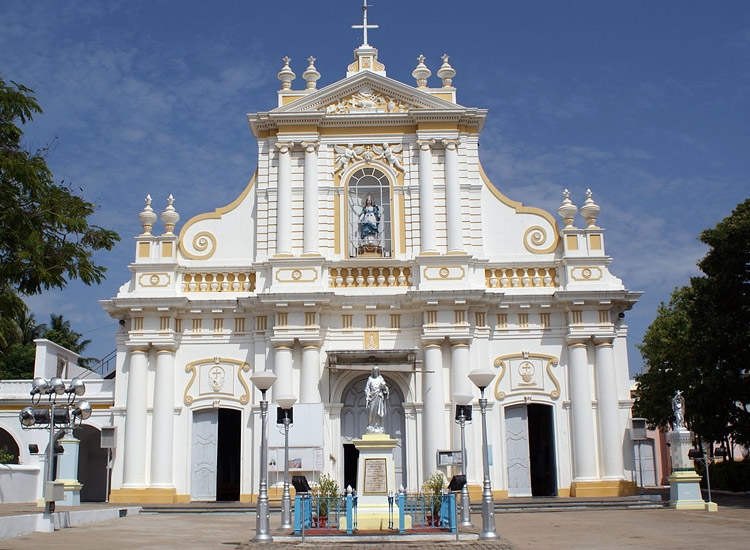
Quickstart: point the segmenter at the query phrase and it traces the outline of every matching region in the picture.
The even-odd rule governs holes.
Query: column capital
[[[169,346],[155,346],[156,352],[157,354],[166,353],[176,354],[176,348]]]
[[[312,348],[321,349],[321,339],[303,339],[305,340],[300,340],[300,344],[303,350]]]
[[[433,139],[429,139],[431,140],[417,140],[417,143],[422,151],[429,151],[433,145],[437,142]]]
[[[130,353],[144,353],[144,354],[148,353],[151,347],[150,343],[138,342],[128,342],[125,344]]]
[[[598,347],[601,346],[613,346],[614,338],[615,337],[595,337],[594,340],[594,345]]]
[[[469,347],[471,339],[470,337],[454,337],[450,336],[449,341],[451,347]]]
[[[431,347],[441,347],[444,341],[444,337],[435,337],[431,338],[422,338],[422,344],[424,348]]]
[[[570,340],[567,342],[568,348],[584,347],[587,347],[587,340]]]
[[[294,142],[288,141],[290,142],[276,142],[274,146],[278,149],[280,154],[284,154],[289,153],[289,152],[294,145]]]
[[[455,151],[460,143],[461,142],[460,138],[456,139],[443,139],[442,142],[446,149],[448,150]]]
[[[270,340],[275,349],[292,349],[294,345],[294,340],[286,337],[272,337]]]
[[[320,145],[320,141],[304,141],[300,143],[304,148],[306,153],[312,153],[316,152]]]

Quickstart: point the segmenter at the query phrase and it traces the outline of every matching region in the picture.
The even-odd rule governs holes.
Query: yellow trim
[[[317,133],[317,125],[313,124],[287,125],[279,126],[277,134],[280,140],[283,134],[299,133]]]
[[[151,243],[149,242],[139,242],[138,245],[138,257],[141,258],[148,258],[150,255],[150,249]]]
[[[577,266],[572,268],[570,273],[573,280],[578,281],[593,281],[600,280],[603,275],[601,268],[594,266]],[[599,275],[594,276],[594,269]],[[575,274],[580,273],[580,277]]]
[[[601,235],[597,234],[593,234],[589,236],[590,245],[590,249],[593,250],[602,250],[602,246]]]
[[[551,399],[556,400],[560,397],[561,391],[561,386],[552,371],[552,367],[559,365],[559,359],[554,356],[543,354],[530,353],[526,355],[517,353],[495,357],[493,364],[496,368],[500,367],[501,371],[495,383],[494,394],[497,400],[502,400],[510,395],[523,394],[535,394],[548,395]],[[556,388],[548,393],[540,390],[531,389],[511,391],[511,393],[507,394],[499,389],[504,376],[508,370],[505,361],[511,359],[520,359],[524,360],[535,359],[540,359],[543,361],[547,360],[545,367],[547,374]]]
[[[191,226],[199,221],[210,219],[219,219],[225,214],[237,208],[243,201],[255,184],[258,172],[257,167],[249,183],[239,196],[230,204],[220,208],[215,209],[214,212],[210,212],[197,215],[193,217],[184,224],[180,232],[178,242],[178,249],[187,257],[191,259],[204,259],[194,257],[190,253],[186,253],[183,243],[186,232]]]
[[[341,223],[340,218],[341,202],[342,198],[340,194],[338,195],[334,194],[334,236],[333,234],[334,242],[334,253],[338,256],[341,252]]]
[[[166,242],[162,242],[162,257],[172,257],[173,255],[173,243],[172,241],[168,241]]]
[[[169,504],[190,502],[190,495],[185,495],[177,494],[175,489],[147,488],[141,489],[113,489],[110,493],[110,502],[117,503]]]
[[[348,217],[349,213],[348,190],[348,183],[352,175],[361,169],[369,167],[379,170],[387,178],[389,185],[389,202],[391,226],[391,257],[393,256],[394,248],[394,233],[396,229],[394,222],[394,200],[395,196],[394,189],[394,182],[388,166],[381,162],[375,160],[368,163],[358,162],[346,170],[340,172],[340,179],[344,184],[343,196],[344,204],[347,220],[346,231],[344,231],[345,236],[344,253],[348,258],[349,250],[349,228]]]
[[[140,286],[145,287],[165,287],[169,286],[171,277],[169,273],[141,273],[138,280]],[[144,277],[149,277],[149,284],[144,284]],[[162,275],[165,279],[165,283],[161,283]],[[156,282],[154,284],[154,278],[156,278]],[[172,244],[170,243],[162,243],[165,244]]]
[[[466,277],[466,272],[463,266],[457,265],[450,265],[446,266],[427,266],[423,268],[423,277],[427,280],[460,280]],[[430,270],[437,270],[438,276],[436,277],[427,275]],[[450,273],[452,269],[456,269],[460,271],[460,276],[454,276]]]
[[[281,102],[282,106],[286,105],[301,98],[306,96],[303,94],[299,94],[301,95],[285,95],[281,97]]]
[[[197,401],[206,400],[223,399],[229,401],[237,401],[245,406],[249,401],[251,391],[242,373],[250,371],[250,365],[246,362],[231,359],[221,358],[205,359],[199,360],[188,363],[185,367],[185,372],[192,375],[185,389],[183,399],[185,404],[189,406]],[[223,392],[213,392],[205,396],[195,397],[188,395],[190,389],[197,376],[198,370],[196,367],[205,364],[228,364],[237,366],[237,377],[246,392],[238,398]]]
[[[627,496],[637,494],[637,487],[635,482],[622,480],[623,481],[572,481],[570,488],[570,496],[575,497],[591,497],[614,496]]]
[[[378,135],[387,134],[401,135],[409,133],[415,133],[417,129],[415,125],[396,125],[392,126],[363,126],[356,129],[349,127],[321,127],[319,130],[320,136],[358,135],[363,134],[369,135],[376,134]]]
[[[406,223],[405,202],[405,198],[402,192],[397,197],[399,213],[399,235],[400,253],[406,254]],[[400,178],[404,177],[400,173]],[[400,183],[403,185],[403,182]]]
[[[514,201],[510,199],[497,189],[488,177],[480,162],[479,167],[480,175],[483,181],[493,195],[499,200],[519,213],[527,213],[537,215],[548,221],[554,230],[554,239],[552,245],[546,249],[542,250],[535,250],[531,249],[530,251],[537,254],[544,254],[552,251],[557,247],[559,240],[559,229],[553,216],[549,213],[539,208],[525,206],[520,202]],[[527,233],[533,229],[534,228],[528,228]]]
[[[435,130],[450,131],[454,131],[458,129],[458,123],[454,122],[452,123],[450,122],[435,121],[431,122],[418,122],[418,130]]]
[[[438,98],[454,103],[453,98],[453,94],[450,92],[431,92],[431,95]]]
[[[577,251],[578,249],[578,236],[576,235],[566,235],[565,237],[566,245],[566,249],[570,251]]]

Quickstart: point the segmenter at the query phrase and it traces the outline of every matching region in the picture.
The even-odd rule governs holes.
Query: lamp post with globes
[[[19,419],[24,430],[35,429],[49,429],[49,440],[45,468],[45,513],[52,513],[55,509],[55,501],[53,497],[53,484],[55,477],[55,472],[53,466],[56,436],[55,427],[67,430],[75,428],[91,416],[92,409],[88,401],[80,401],[75,405],[76,398],[85,394],[85,385],[81,379],[73,378],[67,388],[62,378],[54,377],[48,381],[44,378],[38,377],[33,380],[30,393],[32,405],[24,408],[19,415]],[[48,397],[46,404],[40,404],[43,394]],[[64,402],[57,403],[60,396],[66,396]]]
[[[495,377],[495,373],[488,369],[475,369],[470,372],[469,377],[473,384],[480,389],[480,397],[479,401],[482,421],[483,478],[482,507],[482,530],[479,536],[479,540],[494,540],[500,538],[495,529],[494,518],[494,500],[492,495],[489,466],[488,442],[486,416],[487,400],[484,396],[484,392],[486,388],[492,381]]]
[[[462,474],[467,478],[467,460],[465,438],[465,423],[471,421],[472,417],[472,408],[470,404],[473,397],[471,394],[455,394],[454,399],[456,402],[456,412],[455,421],[460,425],[461,435]],[[459,525],[463,527],[473,527],[470,516],[470,501],[468,487],[468,483],[465,483],[461,489],[461,515]]]
[[[280,396],[275,399],[279,407],[277,414],[277,425],[282,425],[284,430],[285,439],[284,464],[284,477],[282,503],[281,524],[279,528],[281,530],[293,529],[294,526],[292,522],[291,511],[290,478],[289,471],[289,428],[293,421],[293,406],[296,401],[296,397],[291,395],[287,396]]]
[[[273,542],[269,527],[269,503],[267,490],[268,486],[268,452],[267,429],[268,403],[266,399],[266,394],[278,377],[272,371],[259,371],[250,376],[251,381],[261,393],[260,409],[261,413],[260,475],[258,501],[256,511],[256,533],[252,540],[256,542]]]

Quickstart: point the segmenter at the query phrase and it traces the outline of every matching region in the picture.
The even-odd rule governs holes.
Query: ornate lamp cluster
[[[54,377],[49,380],[39,377],[33,380],[30,393],[32,405],[24,408],[18,416],[23,430],[36,429],[44,429],[49,430],[49,441],[45,471],[47,483],[45,490],[45,513],[54,513],[55,501],[48,496],[53,492],[49,485],[54,481],[55,473],[52,467],[55,443],[55,429],[60,428],[68,430],[80,426],[82,422],[90,417],[92,412],[91,405],[86,401],[75,402],[77,397],[85,395],[85,384],[78,378],[73,378],[67,388],[62,378]],[[42,404],[41,400],[46,394],[47,402]]]
[[[580,213],[586,221],[588,228],[596,228],[596,221],[601,209],[594,201],[592,197],[592,191],[587,188],[586,195],[586,199],[584,204],[580,209]],[[566,228],[573,228],[575,216],[578,211],[578,207],[570,200],[570,192],[566,188],[563,193],[564,198],[562,204],[558,209],[558,213],[563,220]]]
[[[428,79],[432,74],[429,68],[425,65],[424,60],[426,59],[424,55],[420,55],[417,59],[419,63],[412,73],[412,75],[417,82],[417,88],[426,88]],[[441,58],[443,63],[437,73],[437,75],[442,81],[442,87],[447,88],[452,87],[452,81],[456,74],[455,70],[448,62],[449,58],[448,54],[444,54]]]
[[[161,220],[164,225],[166,235],[173,235],[175,227],[180,218],[173,205],[174,201],[174,197],[170,194],[167,200],[167,206],[161,214]],[[143,235],[150,235],[157,217],[151,206],[152,200],[151,196],[147,195],[145,200],[146,204],[143,210],[139,215],[139,220],[143,228]]]

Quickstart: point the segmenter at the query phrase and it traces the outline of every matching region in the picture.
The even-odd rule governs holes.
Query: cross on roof
[[[368,40],[368,29],[374,29],[379,28],[378,25],[368,25],[367,14],[368,5],[367,4],[367,0],[363,0],[363,4],[362,8],[363,14],[363,25],[352,25],[352,29],[363,29],[363,42],[362,47],[369,47]]]

